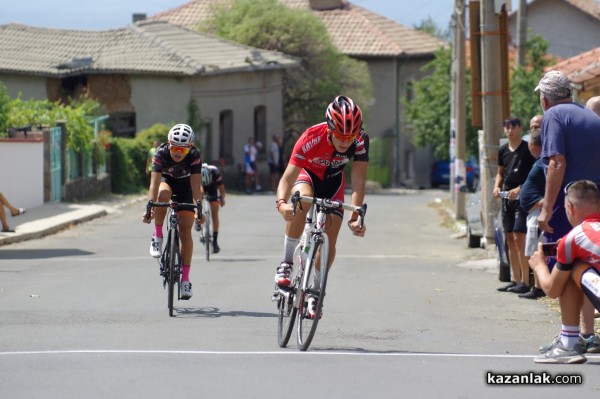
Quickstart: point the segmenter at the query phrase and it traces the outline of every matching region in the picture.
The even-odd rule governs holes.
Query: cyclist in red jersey
[[[290,159],[277,188],[276,207],[286,222],[283,260],[277,268],[275,282],[281,286],[290,286],[290,275],[293,265],[293,252],[302,234],[307,210],[298,209],[294,217],[292,204],[287,204],[292,191],[298,191],[303,195],[344,201],[345,176],[344,168],[352,160],[351,175],[351,205],[361,206],[364,199],[368,160],[369,139],[362,127],[362,114],[360,108],[347,96],[338,96],[330,103],[325,114],[326,121],[308,128],[295,143]],[[339,210],[329,220],[325,230],[329,238],[329,266],[333,263],[336,252],[336,242],[343,218],[343,210]],[[366,231],[366,226],[358,227],[358,214],[352,214],[347,225],[354,235],[362,237]]]
[[[168,142],[163,144],[158,147],[153,157],[151,178],[148,196],[149,201],[169,202],[173,196],[178,203],[201,203],[202,199],[201,182],[201,173],[202,165],[200,153],[194,146],[195,135],[191,127],[185,124],[177,124],[171,128],[168,134]],[[189,275],[193,251],[193,241],[191,231],[195,216],[193,211],[181,210],[179,214],[179,234],[181,243],[182,271],[181,299],[190,299],[192,295],[192,286],[189,280]],[[150,255],[155,258],[159,258],[162,252],[163,232],[163,226],[168,208],[158,207],[152,210],[149,220],[143,215],[143,223],[149,223],[153,218],[155,222],[155,227],[150,246]]]
[[[559,241],[556,257],[557,261],[553,270],[549,273],[541,242],[528,263],[536,274],[542,288],[550,298],[560,298],[562,326],[560,335],[551,348],[541,356],[534,359],[535,363],[582,363],[586,361],[579,343],[579,330],[580,313],[583,301],[582,293],[586,295],[598,310],[600,307],[600,193],[596,184],[588,180],[580,180],[568,184],[565,188],[565,209],[569,222],[574,228]]]

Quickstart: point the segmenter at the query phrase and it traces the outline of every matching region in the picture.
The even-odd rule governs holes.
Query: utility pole
[[[466,184],[466,169],[465,165],[466,145],[466,112],[465,89],[466,84],[465,79],[465,66],[466,62],[465,57],[465,0],[455,0],[455,9],[454,13],[455,17],[454,37],[455,59],[455,73],[453,81],[455,87],[453,91],[454,115],[455,148],[454,171],[454,175],[455,179],[451,187],[454,186],[455,207],[454,211],[457,219],[465,219],[465,194],[459,190],[460,186]]]
[[[481,0],[480,16],[482,75],[482,100],[484,141],[483,158],[481,162],[482,168],[480,172],[482,179],[482,211],[484,218],[486,242],[494,243],[494,220],[498,210],[498,203],[492,196],[495,176],[497,172],[498,152],[499,142],[502,132],[502,94],[499,39],[500,35],[494,0]]]
[[[519,9],[517,15],[517,39],[518,57],[517,62],[520,67],[524,66],[525,64],[526,44],[527,40],[527,0],[519,0]]]

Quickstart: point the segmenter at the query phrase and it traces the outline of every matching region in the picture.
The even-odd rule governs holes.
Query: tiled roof
[[[333,43],[339,51],[347,55],[369,57],[392,57],[408,55],[412,56],[434,53],[439,47],[448,45],[444,41],[426,33],[407,27],[344,0],[342,8],[323,10],[313,10],[314,15],[320,18],[327,30]],[[159,19],[190,27],[196,26],[211,15],[211,6],[218,0],[194,0],[179,7],[151,16],[150,19]],[[279,0],[288,7],[309,9],[309,0]]]
[[[565,0],[570,4],[579,9],[585,13],[599,20],[600,20],[600,2],[597,0]]]
[[[585,86],[586,83],[594,79],[600,78],[600,47],[596,48],[573,57],[566,59],[551,67],[546,68],[546,70],[559,70],[565,73],[573,83]]]
[[[0,72],[35,74],[45,76],[65,76],[82,73],[128,73],[151,74],[189,75],[228,72],[239,70],[263,68],[276,68],[296,64],[295,60],[280,53],[257,49],[233,43],[162,21],[144,21],[130,25],[125,28],[105,31],[92,31],[53,29],[11,24],[0,26]]]

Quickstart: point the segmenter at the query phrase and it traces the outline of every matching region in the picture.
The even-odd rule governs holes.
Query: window
[[[225,162],[225,163],[230,165],[234,163],[233,144],[234,140],[233,133],[233,111],[231,110],[220,111],[219,120],[219,158]]]
[[[121,113],[115,113],[111,114],[106,122],[107,128],[112,132],[113,136],[120,137],[135,137],[136,129],[136,114],[132,112],[125,112]]]

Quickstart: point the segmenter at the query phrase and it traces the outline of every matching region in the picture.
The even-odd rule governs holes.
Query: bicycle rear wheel
[[[297,332],[298,348],[302,351],[306,351],[310,345],[316,331],[319,320],[321,316],[325,293],[328,270],[327,264],[328,254],[328,242],[326,234],[322,234],[320,238],[314,243],[308,258],[302,282],[302,287],[299,291],[299,302]],[[317,298],[316,309],[316,316],[311,318],[308,309],[308,300],[310,296]],[[319,273],[316,269],[316,261],[318,252],[320,252],[321,265]]]
[[[167,258],[168,266],[168,275],[167,279],[168,283],[168,291],[167,289],[169,314],[172,318],[174,315],[174,305],[175,285],[178,279],[177,271],[178,253],[178,247],[177,242],[178,238],[174,230],[170,230],[169,233],[168,245],[168,249],[169,253]]]
[[[203,233],[205,240],[204,245],[205,243],[205,250],[206,260],[209,261],[210,259],[210,253],[212,242],[212,238],[210,233],[212,220],[211,219],[211,213],[212,212],[208,211],[204,214],[206,219],[203,228]]]

